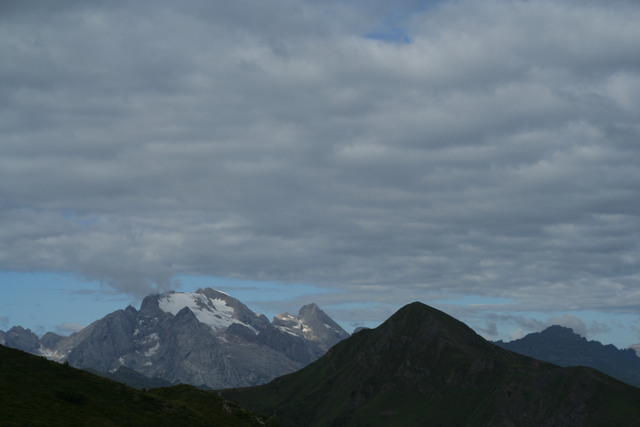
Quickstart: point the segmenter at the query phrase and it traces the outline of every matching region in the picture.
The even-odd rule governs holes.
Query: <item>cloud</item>
[[[0,328],[6,328],[9,324],[9,317],[7,316],[0,316]]]
[[[496,323],[488,321],[489,322],[486,322],[485,326],[481,328],[479,328],[479,331],[485,338],[490,339],[496,339],[499,335],[499,333],[498,328]]]
[[[152,8],[129,0],[104,4],[66,1],[54,10],[45,3],[7,2],[0,32],[0,93],[5,101],[0,112],[0,269],[67,272],[104,283],[118,291],[139,295],[176,286],[179,274],[196,274],[314,284],[336,288],[335,301],[400,304],[445,293],[495,296],[515,300],[514,309],[635,311],[640,307],[637,264],[640,259],[638,104],[632,95],[640,90],[639,6],[634,2],[525,1],[443,2],[421,11],[408,1],[399,21],[413,42],[401,44],[369,39],[364,35],[389,25],[383,3],[370,11],[360,2],[317,3],[289,0],[264,3],[159,2]]]

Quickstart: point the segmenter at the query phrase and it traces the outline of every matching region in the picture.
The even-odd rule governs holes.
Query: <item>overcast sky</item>
[[[200,276],[282,284],[280,300],[292,305],[304,301],[292,290],[301,283],[324,290],[316,300],[342,321],[354,324],[379,320],[412,300],[451,302],[451,313],[470,319],[488,338],[533,331],[553,317],[605,341],[612,329],[624,328],[627,341],[640,340],[640,4],[636,1],[363,1],[244,0],[226,1],[4,1],[0,2],[0,271],[24,273],[55,273],[99,286],[100,292],[135,299],[151,292],[186,286],[182,277]],[[2,293],[17,285],[4,280]]]

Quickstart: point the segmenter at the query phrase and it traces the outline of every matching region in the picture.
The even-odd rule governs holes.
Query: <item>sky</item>
[[[459,317],[488,339],[513,339],[558,322],[590,338],[624,347],[640,341],[640,16],[638,1],[544,0],[499,0],[383,1],[379,0],[155,1],[4,0],[0,8],[0,330],[19,323],[41,333],[48,329],[68,333],[153,292],[213,286],[238,297],[254,310],[273,315],[315,301],[346,328],[376,325],[406,303],[419,300]]]

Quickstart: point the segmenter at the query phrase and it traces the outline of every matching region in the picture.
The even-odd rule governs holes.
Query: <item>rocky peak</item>
[[[159,300],[162,294],[152,294],[145,297],[142,302],[140,308],[139,312],[141,315],[151,317],[156,316],[161,313],[159,306]],[[134,310],[136,308],[130,307]],[[129,307],[126,308],[129,310]]]
[[[261,330],[269,326],[269,320],[263,315],[258,315],[237,299],[221,291],[210,288],[206,288],[202,289],[199,289],[195,292],[204,295],[211,300],[222,300],[227,306],[232,308],[231,316],[235,319],[238,320],[241,325],[247,326],[256,330]]]
[[[54,348],[57,343],[65,337],[52,332],[46,332],[48,333],[44,334],[40,340],[40,342],[44,347],[49,348]]]
[[[551,325],[539,333],[544,335],[548,338],[566,340],[581,341],[585,341],[586,339],[578,334],[572,329],[568,327],[557,325]]]
[[[347,332],[335,322],[323,311],[314,303],[303,306],[299,311],[297,316],[289,313],[283,313],[274,317],[272,325],[289,334],[298,336],[310,341],[315,342],[325,351],[339,341],[349,336]]]
[[[15,326],[6,332],[4,338],[6,346],[22,350],[27,352],[36,353],[40,347],[40,343],[38,337],[30,329],[26,329],[20,326]]]
[[[301,318],[308,317],[312,317],[317,316],[324,313],[319,307],[318,305],[314,303],[310,303],[303,306],[299,309],[299,313],[298,314]]]

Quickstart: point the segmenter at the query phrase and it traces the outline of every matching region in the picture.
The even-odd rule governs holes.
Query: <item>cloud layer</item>
[[[400,302],[432,296],[474,294],[512,299],[512,309],[543,310],[592,309],[627,312],[640,308],[640,185],[640,25],[640,7],[636,2],[544,1],[440,2],[420,11],[408,0],[391,11],[384,3],[278,1],[257,2],[126,2],[2,2],[0,15],[0,270],[68,272],[100,281],[120,291],[140,295],[155,289],[171,289],[178,274],[189,274],[313,283],[337,288],[336,302]],[[400,25],[412,43],[375,40],[364,36]]]

